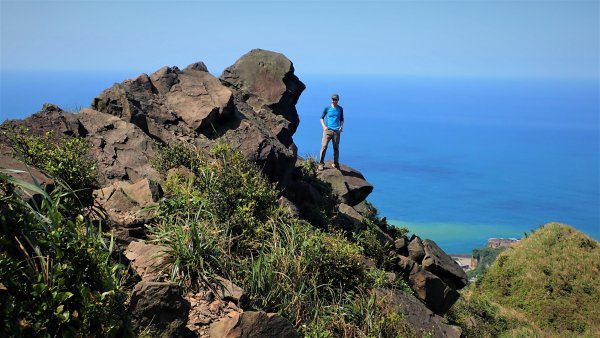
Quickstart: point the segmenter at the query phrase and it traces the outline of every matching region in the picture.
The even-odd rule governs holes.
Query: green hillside
[[[472,289],[473,296],[485,299],[500,306],[504,313],[527,322],[533,327],[538,327],[546,335],[559,337],[570,336],[598,337],[600,333],[600,261],[600,244],[586,235],[569,226],[557,223],[549,223],[537,230],[519,243],[500,254],[496,260],[482,278]]]

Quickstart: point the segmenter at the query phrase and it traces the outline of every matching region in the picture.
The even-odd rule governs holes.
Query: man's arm
[[[327,130],[327,127],[325,123],[324,119],[327,113],[327,107],[326,107],[323,112],[320,121],[324,131]]]
[[[343,108],[340,106],[339,105],[340,111],[340,125],[339,132],[341,132],[343,128],[344,122],[344,115]]]

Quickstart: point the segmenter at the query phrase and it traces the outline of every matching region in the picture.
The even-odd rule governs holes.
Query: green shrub
[[[126,268],[111,259],[112,245],[106,244],[99,230],[81,216],[71,217],[62,213],[62,198],[64,194],[59,187],[48,196],[40,187],[33,187],[42,197],[42,201],[33,207],[26,203],[15,193],[4,196],[0,201],[0,282],[5,290],[0,290],[0,330],[1,336],[31,337],[80,336],[132,336],[123,305],[127,297],[120,287]],[[0,180],[19,186],[33,186],[24,182],[15,180],[0,172]]]
[[[298,161],[301,171],[303,177],[306,177],[315,178],[317,173],[318,164],[315,157],[311,155],[307,155],[306,158]]]
[[[278,209],[277,192],[255,165],[247,160],[240,152],[232,150],[229,146],[221,144],[214,147],[211,154],[206,154],[189,152],[185,146],[179,145],[170,146],[164,149],[173,149],[172,152],[165,150],[163,155],[180,153],[188,154],[174,157],[186,159],[179,162],[172,158],[163,158],[159,156],[158,162],[163,164],[162,169],[170,167],[167,163],[176,163],[188,165],[192,174],[187,177],[175,174],[168,178],[166,185],[167,200],[161,205],[159,216],[170,215],[181,213],[186,214],[186,208],[193,207],[201,210],[200,219],[210,220],[229,232],[231,236],[236,238],[231,249],[242,252],[257,250],[268,236],[271,229],[265,226],[266,222]]]
[[[472,257],[478,260],[477,268],[467,271],[467,276],[470,278],[474,277],[481,278],[485,272],[489,267],[495,260],[500,253],[507,249],[504,247],[499,247],[495,248],[483,247],[484,248],[474,249],[472,253]]]
[[[363,263],[363,256],[361,247],[348,241],[342,236],[338,234],[325,233],[321,231],[315,231],[313,235],[307,238],[303,245],[304,259],[309,272],[318,276],[318,282],[322,284],[333,284],[339,286],[343,289],[351,289],[359,285],[363,279],[365,273]]]
[[[511,327],[509,319],[499,314],[501,309],[484,298],[468,294],[468,292],[463,291],[461,298],[457,301],[445,316],[451,324],[460,326],[467,337],[498,337],[501,333],[505,332]]]
[[[352,234],[354,240],[357,244],[363,248],[363,251],[366,256],[374,260],[377,267],[383,267],[387,261],[389,249],[382,246],[377,234],[373,228],[372,230],[372,225],[368,226],[362,231]]]
[[[158,151],[158,155],[149,162],[160,172],[165,173],[172,168],[181,167],[192,168],[197,158],[197,151],[195,151],[191,145],[180,143],[174,143],[176,144],[165,145],[157,144]]]
[[[98,187],[97,174],[97,163],[89,156],[90,146],[85,138],[71,137],[64,137],[55,142],[51,131],[41,136],[32,135],[27,128],[19,127],[12,127],[5,133],[16,155],[26,163],[39,169],[47,175],[68,185],[85,205],[91,204],[92,200],[91,193],[93,188]]]
[[[403,316],[401,309],[391,308],[378,302],[375,296],[361,292],[357,293],[349,292],[342,296],[339,302],[323,307],[319,316],[301,328],[306,337],[322,338],[345,337],[375,337],[406,338],[419,336]]]
[[[385,270],[375,268],[367,271],[364,281],[364,288],[383,288],[400,290],[405,293],[410,294],[414,294],[414,292],[407,282],[401,278],[391,278]]]

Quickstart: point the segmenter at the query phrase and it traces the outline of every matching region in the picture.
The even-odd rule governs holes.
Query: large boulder
[[[142,280],[149,281],[155,281],[160,280],[164,277],[165,263],[165,259],[168,252],[169,248],[165,246],[147,243],[142,241],[132,241],[127,247],[124,252],[125,257],[130,261],[131,266],[141,278]]]
[[[164,67],[158,70],[153,75],[142,74],[133,79],[127,80],[104,91],[92,101],[92,108],[115,116],[125,121],[135,124],[151,137],[166,143],[177,140],[177,136],[184,136],[190,139],[196,137],[196,133],[205,133],[210,131],[210,125],[215,122],[218,118],[232,113],[232,94],[230,90],[221,84],[217,78],[210,74],[202,63],[195,63],[182,70],[176,67]]]
[[[460,289],[466,286],[468,282],[468,278],[463,269],[432,240],[427,239],[423,242],[424,252],[425,254],[422,263],[424,269],[433,273],[440,277],[450,281],[454,284],[457,289]]]
[[[229,128],[223,135],[223,139],[244,153],[246,157],[263,167],[263,171],[271,180],[285,183],[286,185],[297,158],[297,150],[293,142],[292,136],[295,132],[299,123],[299,119],[295,106],[305,86],[294,74],[293,63],[282,54],[264,50],[256,49],[244,55],[224,71],[220,78],[221,82],[233,91],[237,119],[236,128]]]
[[[141,281],[134,288],[128,309],[132,319],[132,325],[138,332],[144,330],[149,329],[153,332],[155,336],[163,338],[172,337],[184,337],[188,331],[186,326],[190,304],[182,295],[182,291],[180,287],[172,283]]]
[[[152,219],[152,213],[145,209],[156,204],[162,195],[162,191],[161,186],[156,182],[145,178],[133,184],[123,181],[117,181],[106,187],[94,191],[93,195],[97,204],[105,210],[108,220],[111,224],[128,228],[139,226],[143,226],[150,223]]]
[[[414,261],[420,264],[425,256],[425,252],[423,243],[421,239],[417,236],[413,236],[413,237],[408,244],[408,257]]]
[[[415,330],[418,337],[455,338],[461,337],[462,331],[459,327],[446,324],[443,318],[435,314],[415,298],[400,291],[396,290],[378,288],[372,291],[374,293],[378,305],[383,307],[383,312],[391,311],[400,312],[406,320],[410,323],[410,327]]]
[[[373,191],[373,187],[364,177],[360,172],[342,163],[339,170],[333,168],[327,167],[323,170],[318,172],[317,177],[323,181],[330,184],[335,194],[338,195],[342,203],[348,204],[350,206],[354,206],[364,201],[369,194]]]
[[[279,315],[274,313],[267,313],[260,311],[248,311],[239,315],[226,318],[212,324],[209,333],[211,338],[277,338],[281,337],[298,338],[303,337],[295,328],[290,321]]]
[[[292,136],[298,127],[299,119],[295,106],[305,86],[294,74],[293,63],[282,54],[259,49],[254,49],[237,60],[235,64],[225,69],[220,78],[224,84],[243,94],[242,99],[265,121],[269,128],[281,142],[288,146],[292,144]],[[264,118],[270,114],[280,115],[282,118]]]
[[[83,109],[78,115],[79,120],[88,134],[87,138],[92,145],[92,154],[97,161],[99,174],[108,182],[123,181],[136,182],[144,178],[148,178],[157,182],[161,179],[157,171],[152,166],[149,160],[157,156],[155,142],[140,128],[115,116],[90,109]]]
[[[437,314],[442,315],[447,312],[450,308],[459,298],[459,294],[451,283],[449,284],[441,278],[430,272],[422,268],[418,263],[407,257],[401,256],[397,256],[397,270],[408,283],[414,292],[416,297],[427,305],[427,307]]]

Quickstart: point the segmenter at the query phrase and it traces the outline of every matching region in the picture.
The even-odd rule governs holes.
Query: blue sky
[[[409,76],[472,77],[598,78],[600,70],[599,1],[451,1],[210,1],[17,1],[1,0],[0,71],[43,71],[48,70],[71,71],[112,71],[151,72],[165,65],[184,67],[196,61],[204,61],[211,72],[217,76],[243,54],[255,47],[281,52],[293,61],[298,75],[321,74],[383,74]]]

